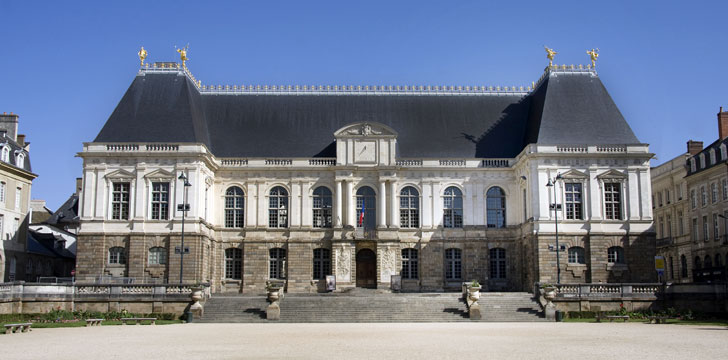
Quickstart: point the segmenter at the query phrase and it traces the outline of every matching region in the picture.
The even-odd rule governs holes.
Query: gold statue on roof
[[[140,66],[144,67],[144,61],[146,58],[148,54],[144,47],[142,46],[138,53],[138,56],[140,60]]]
[[[549,60],[549,67],[553,66],[553,63],[554,57],[557,53],[558,54],[555,50],[552,49],[547,47],[544,45],[545,50],[547,53],[547,57]]]
[[[592,51],[586,51],[587,54],[590,55],[591,63],[592,68],[595,68],[596,64],[595,66],[597,60],[599,56],[599,50],[597,47],[596,51],[594,48],[590,50]]]
[[[186,63],[184,63],[188,60],[187,53],[189,46],[189,44],[182,48],[177,48],[176,51],[180,54],[180,58],[182,62],[183,67],[186,68]]]

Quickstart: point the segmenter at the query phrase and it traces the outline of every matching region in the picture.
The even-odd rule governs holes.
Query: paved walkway
[[[418,324],[397,323],[377,324],[189,324],[146,326],[110,326],[83,328],[37,329],[25,334],[0,335],[1,359],[194,359],[279,358],[410,359],[537,359],[541,358],[564,359],[715,359],[724,358],[728,350],[728,328],[712,326],[653,325],[634,323],[433,323]]]

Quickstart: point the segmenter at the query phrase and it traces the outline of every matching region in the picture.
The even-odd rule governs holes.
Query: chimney
[[[700,141],[689,140],[687,143],[687,150],[690,155],[693,156],[701,152],[703,148],[703,143],[704,142]]]
[[[17,141],[19,145],[23,148],[25,147],[25,135],[23,134],[18,134],[17,137]]]
[[[18,115],[12,113],[8,114],[4,112],[0,117],[0,132],[5,132],[6,136],[14,141],[17,141],[18,116]]]
[[[718,120],[719,138],[720,140],[724,140],[728,135],[728,111],[724,112],[722,106],[721,106],[718,114],[717,115]]]
[[[76,195],[79,195],[82,191],[82,178],[76,178]]]

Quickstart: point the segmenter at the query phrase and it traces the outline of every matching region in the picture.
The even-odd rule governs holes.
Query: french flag
[[[360,215],[359,220],[359,226],[362,227],[365,214],[365,207],[366,209],[365,203],[365,199],[362,199],[362,206]]]

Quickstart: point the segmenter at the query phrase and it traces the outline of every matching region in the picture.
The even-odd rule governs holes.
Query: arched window
[[[226,190],[225,199],[225,228],[240,228],[244,227],[244,194],[242,189],[236,186],[232,186]]]
[[[237,248],[229,248],[225,250],[225,279],[242,279],[242,250]]]
[[[687,278],[688,276],[688,267],[687,260],[685,256],[686,255],[681,255],[680,261],[681,263],[681,278]]]
[[[283,187],[277,186],[270,191],[269,202],[269,227],[274,228],[284,228],[288,227],[288,193]]]
[[[0,151],[0,160],[2,160],[4,162],[9,163],[9,157],[10,151],[9,147],[5,146],[4,145]]]
[[[22,152],[21,152],[16,155],[16,166],[20,168],[24,168],[25,156]]]
[[[413,186],[407,186],[400,191],[400,227],[405,228],[419,228],[419,193]]]
[[[376,225],[376,199],[374,190],[366,185],[358,189],[356,193],[356,203],[357,217],[356,221],[357,227],[361,228],[362,227],[366,229],[374,229]]]
[[[108,252],[109,254],[108,259],[108,263],[111,264],[126,264],[126,257],[125,248],[121,247],[111,247]]]
[[[487,200],[486,204],[487,208],[487,228],[502,228],[506,226],[505,219],[506,204],[505,201],[505,192],[499,187],[491,187],[486,194]]]
[[[702,266],[700,257],[696,256],[694,260],[694,269],[698,270],[703,268],[702,267]]]
[[[167,264],[167,253],[166,248],[162,247],[153,247],[149,249],[148,260],[149,265],[162,265]]]
[[[313,250],[313,279],[319,280],[323,280],[327,275],[331,275],[331,253],[329,249],[322,248],[318,248]]]
[[[502,248],[494,248],[489,250],[490,274],[490,279],[506,279],[506,250]]]
[[[707,269],[712,268],[712,260],[710,256],[711,255],[705,255],[704,260],[704,267]]]
[[[625,263],[624,255],[624,251],[622,247],[618,246],[615,246],[608,248],[608,263],[614,263],[621,264]]]
[[[282,248],[273,248],[269,250],[269,279],[285,279],[286,277],[285,271],[286,259],[286,250]]]
[[[330,190],[324,186],[320,186],[313,191],[313,227],[320,228],[332,228],[332,194]]]
[[[585,250],[583,247],[573,246],[568,249],[568,263],[573,264],[584,264],[586,263],[585,258]]]
[[[403,279],[418,279],[418,253],[417,249],[407,248],[402,250],[401,254],[402,256],[402,264],[401,275]]]
[[[445,276],[447,280],[457,280],[462,279],[462,250],[455,248],[451,248],[445,250]]]
[[[463,202],[461,190],[454,186],[450,186],[444,190],[443,205],[444,210],[443,219],[443,226],[446,228],[458,228],[463,226]]]

